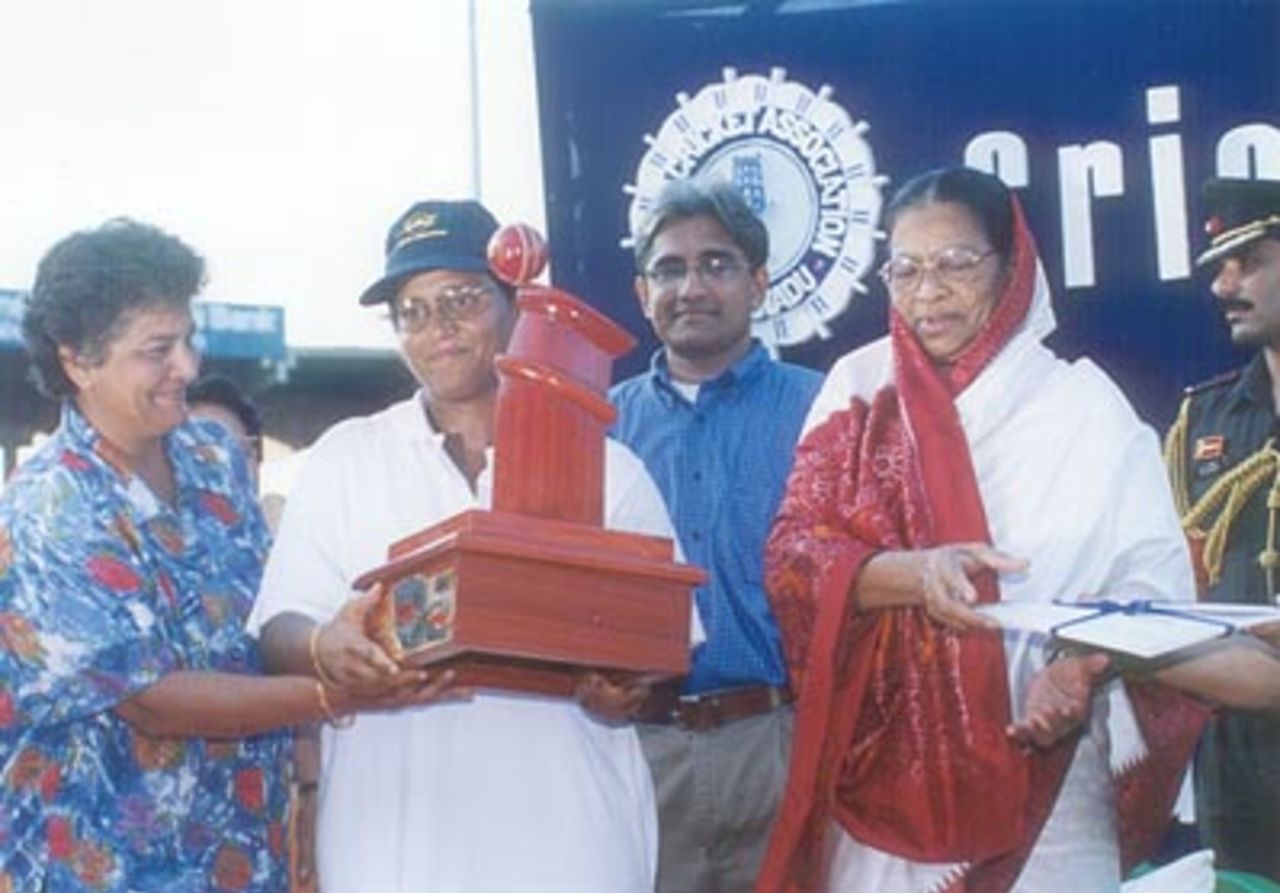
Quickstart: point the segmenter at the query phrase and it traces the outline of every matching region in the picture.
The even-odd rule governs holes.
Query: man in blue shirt
[[[775,361],[750,334],[750,320],[768,292],[768,231],[732,186],[676,181],[666,186],[636,237],[636,291],[645,314],[662,344],[648,371],[614,387],[611,397],[620,414],[613,434],[644,460],[663,494],[689,562],[707,569],[710,581],[695,594],[707,640],[694,653],[690,675],[678,686],[656,690],[639,717],[641,739],[655,779],[659,808],[659,893],[746,893],[754,884],[786,778],[792,718],[780,637],[763,588],[763,548],[791,466],[794,447],[822,378],[813,371]]]

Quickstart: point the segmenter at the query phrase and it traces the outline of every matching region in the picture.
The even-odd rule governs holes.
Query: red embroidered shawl
[[[918,607],[857,613],[850,604],[850,587],[862,565],[879,551],[991,539],[964,430],[953,402],[1024,324],[1035,290],[1038,261],[1032,237],[1015,201],[1015,242],[1004,291],[983,330],[949,368],[934,364],[897,312],[890,313],[894,379],[867,402],[857,397],[810,432],[799,446],[787,493],[767,546],[766,573],[771,604],[781,627],[793,685],[799,695],[790,780],[756,893],[798,893],[821,889],[824,882],[823,844],[833,818],[859,841],[911,860],[972,864],[956,890],[1003,891],[1012,887],[1052,806],[1076,746],[1071,739],[1046,752],[1025,753],[1005,736],[1010,713],[1007,671],[1001,636],[990,632],[958,634],[940,627]],[[1121,798],[1167,818],[1179,775],[1194,741],[1194,733],[1159,766],[1158,781],[1145,776],[1121,788]],[[1151,722],[1183,726],[1183,700],[1155,686],[1154,710],[1139,710]],[[995,577],[988,572],[974,581],[983,603],[1000,599]],[[1159,821],[1124,842],[1127,849],[1149,845],[1163,826]]]

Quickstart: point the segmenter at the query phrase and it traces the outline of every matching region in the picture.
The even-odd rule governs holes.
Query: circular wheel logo
[[[632,197],[628,222],[633,237],[666,181],[688,177],[730,181],[764,222],[770,232],[769,292],[752,322],[753,334],[772,347],[797,344],[814,337],[829,338],[828,323],[845,311],[854,292],[866,293],[862,281],[874,261],[884,179],[876,175],[865,121],[853,122],[845,110],[829,99],[833,90],[825,84],[815,92],[788,79],[779,67],[767,77],[725,71],[723,81],[706,85],[691,98],[683,92],[677,96],[678,107],[663,123],[656,136],[645,136],[648,147],[638,167],[635,184],[624,188]]]

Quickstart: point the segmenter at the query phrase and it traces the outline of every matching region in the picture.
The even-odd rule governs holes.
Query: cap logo
[[[392,247],[392,251],[398,250],[405,245],[414,241],[448,235],[448,230],[437,227],[438,215],[427,211],[418,211],[409,216],[402,224]]]

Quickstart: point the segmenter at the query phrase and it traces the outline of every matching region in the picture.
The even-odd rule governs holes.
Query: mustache
[[[1234,310],[1249,310],[1253,308],[1252,302],[1237,298],[1220,299],[1219,308],[1224,312],[1228,312]]]

